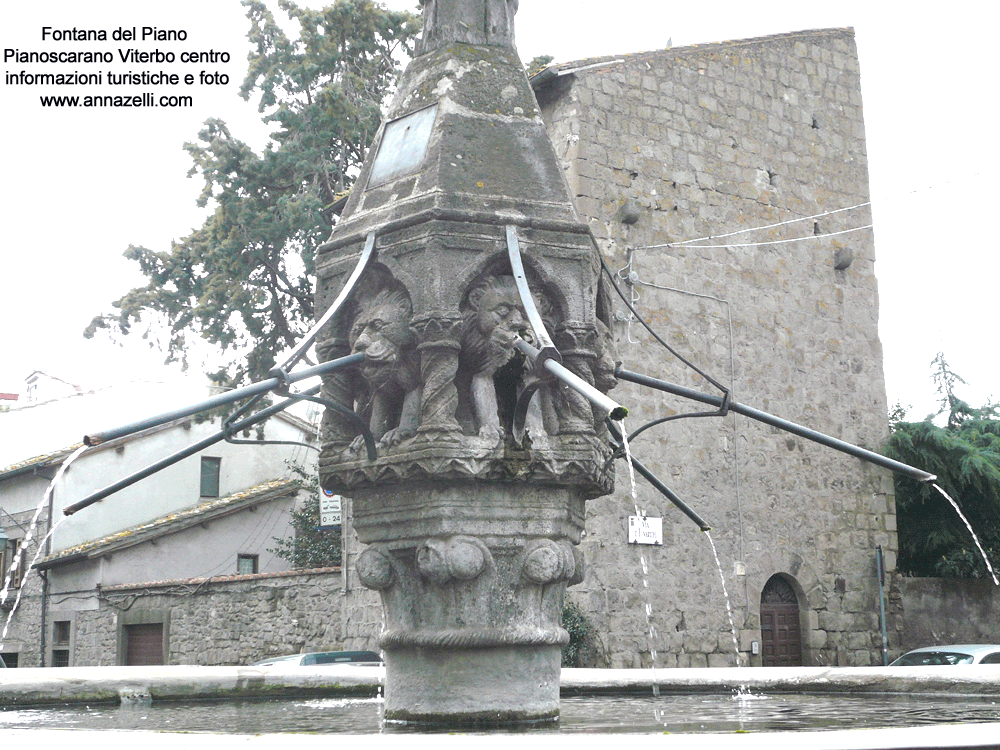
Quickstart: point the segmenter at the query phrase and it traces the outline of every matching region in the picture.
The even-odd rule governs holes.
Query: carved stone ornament
[[[517,382],[523,375],[523,358],[517,357],[514,343],[519,337],[532,342],[530,332],[513,278],[509,276],[489,277],[469,291],[463,313],[464,326],[459,369],[469,378],[469,400],[475,432],[481,437],[496,444],[503,435],[497,389],[502,387],[509,402],[514,396]],[[509,368],[504,381],[495,382],[499,372],[505,366]],[[505,411],[512,412],[513,404],[507,402]]]
[[[573,578],[575,572],[576,562],[571,547],[567,544],[560,544],[547,539],[533,541],[526,546],[521,561],[521,576],[524,581],[538,585],[544,585]]]
[[[453,581],[466,581],[478,577],[492,562],[492,557],[486,545],[472,537],[460,536],[448,539],[429,539],[417,548],[416,555],[417,566],[422,576],[440,586],[444,586]]]
[[[419,423],[422,383],[415,359],[414,336],[409,326],[412,309],[406,291],[396,288],[380,290],[373,298],[362,301],[350,331],[351,353],[364,353],[366,358],[360,370],[363,389],[357,396],[361,413],[368,416],[371,431],[376,440],[392,445],[414,434]],[[360,451],[361,441],[359,437],[352,445],[352,449]]]
[[[361,583],[367,588],[380,591],[388,588],[396,582],[396,575],[391,555],[381,547],[371,546],[364,550],[358,558],[356,564],[356,569]]]

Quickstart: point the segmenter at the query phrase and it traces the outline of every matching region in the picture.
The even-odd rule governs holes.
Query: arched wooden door
[[[762,591],[760,612],[762,647],[762,666],[802,666],[802,648],[799,605],[794,589],[788,580],[779,574],[770,578]]]

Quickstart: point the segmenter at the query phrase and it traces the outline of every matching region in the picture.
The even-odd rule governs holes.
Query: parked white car
[[[383,662],[381,658],[377,653],[370,651],[343,651],[339,652],[316,652],[274,657],[256,662],[251,666],[269,666],[276,665],[299,666],[332,665],[345,664],[353,666],[382,666]]]
[[[960,665],[1000,664],[1000,645],[978,645],[964,644],[927,647],[910,651],[892,662],[889,666],[937,666]]]

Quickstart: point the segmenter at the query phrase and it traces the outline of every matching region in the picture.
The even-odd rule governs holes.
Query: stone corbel
[[[469,581],[477,578],[485,571],[494,568],[493,558],[487,546],[480,540],[470,536],[457,536],[449,538],[431,538],[422,543],[416,550],[417,567],[422,577],[442,587],[456,581]]]

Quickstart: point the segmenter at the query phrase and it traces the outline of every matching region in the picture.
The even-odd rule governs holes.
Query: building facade
[[[743,403],[874,451],[887,436],[887,411],[878,324],[878,299],[858,58],[852,29],[828,29],[555,65],[532,80],[577,205],[626,297],[667,343]],[[568,594],[592,621],[596,663],[611,667],[728,665],[743,664],[864,665],[882,663],[882,640],[876,558],[880,546],[889,575],[885,585],[888,651],[899,651],[898,587],[895,581],[895,507],[890,473],[730,412],[726,417],[678,419],[655,426],[634,439],[633,453],[710,524],[721,570],[706,535],[641,478],[634,504],[627,474],[619,468],[616,494],[588,503],[587,579]],[[614,331],[623,368],[718,396],[715,386],[653,339],[623,304],[616,304]],[[622,382],[613,396],[631,409],[628,428],[710,407]],[[628,516],[663,518],[662,547],[627,544]],[[720,574],[730,597],[737,644],[734,648]]]
[[[63,509],[167,456],[200,444],[220,430],[220,419],[180,419],[86,449],[61,470],[78,446],[51,451],[13,463],[0,471],[0,527],[5,538],[3,572],[11,578],[0,614],[0,628],[6,630],[2,651],[7,666],[47,666],[131,663],[129,639],[160,637],[161,648],[154,663],[200,663],[203,653],[185,651],[181,640],[170,641],[169,610],[144,604],[145,591],[156,583],[199,579],[198,592],[239,575],[242,581],[287,572],[292,564],[271,552],[275,539],[292,537],[291,515],[299,500],[300,483],[291,464],[308,468],[315,463],[315,427],[304,419],[282,414],[267,421],[261,437],[281,444],[241,444],[219,440],[175,464],[67,517]],[[3,417],[20,417],[18,423],[58,424],[64,406],[86,412],[86,394]],[[132,595],[111,596],[116,587],[134,588]],[[91,414],[90,425],[104,417],[99,409]],[[176,592],[186,593],[193,585],[179,583]],[[20,549],[20,565],[10,568]],[[211,620],[211,606],[203,614]]]

